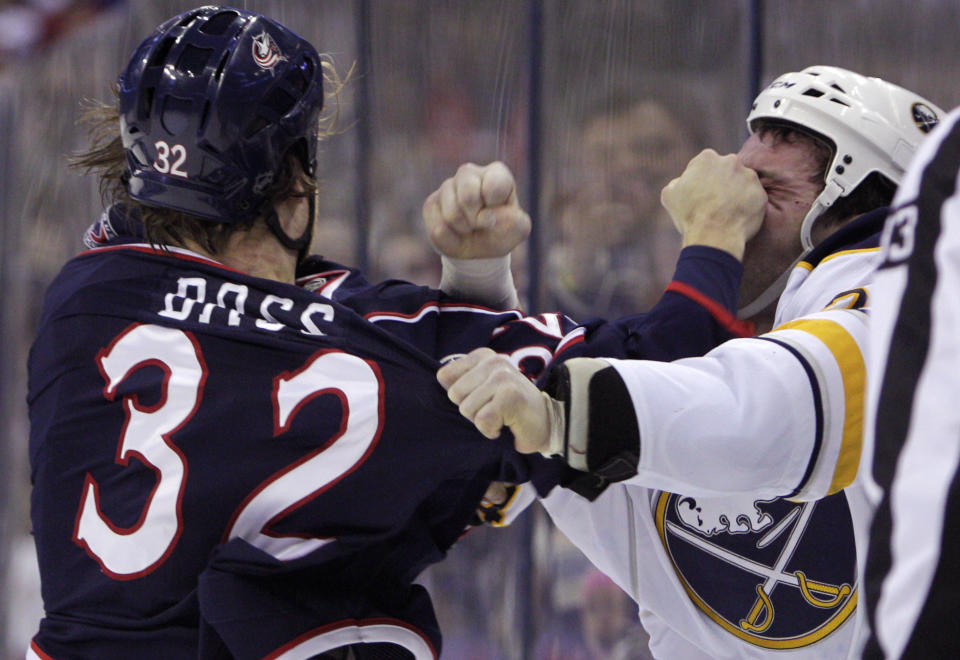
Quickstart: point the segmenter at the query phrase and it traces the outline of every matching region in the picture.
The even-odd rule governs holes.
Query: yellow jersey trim
[[[833,494],[850,484],[856,476],[862,447],[863,411],[866,382],[865,360],[856,342],[842,325],[832,320],[816,319],[809,319],[787,322],[776,329],[794,329],[803,331],[819,339],[831,352],[840,370],[844,391],[844,422],[841,446],[828,494]]]

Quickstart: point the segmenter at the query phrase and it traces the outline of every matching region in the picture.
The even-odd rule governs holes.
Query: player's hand
[[[742,261],[745,243],[759,231],[765,212],[767,196],[755,171],[740,164],[735,155],[721,156],[711,149],[706,149],[692,159],[680,177],[674,179],[664,187],[661,193],[661,201],[683,238],[683,245],[706,245],[725,250]]]
[[[519,206],[514,176],[504,163],[497,161],[485,166],[469,163],[461,165],[454,176],[444,181],[439,188],[428,196],[423,207],[423,219],[430,242],[439,253],[448,257],[463,259],[474,259],[506,256],[529,235],[531,228],[530,216]]]
[[[515,438],[515,448],[522,453],[531,453],[546,450],[549,444],[550,422],[546,399],[534,384],[503,356],[488,348],[479,348],[441,368],[437,375],[438,380],[447,391],[449,397],[459,408],[462,415],[472,422],[483,435],[489,438],[498,438],[504,426],[510,428]]]

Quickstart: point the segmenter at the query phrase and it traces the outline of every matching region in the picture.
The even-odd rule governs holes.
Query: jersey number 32
[[[99,484],[90,474],[86,476],[73,539],[87,551],[113,579],[127,580],[145,576],[160,566],[173,551],[184,528],[181,507],[188,471],[185,457],[169,438],[188,423],[200,406],[208,371],[198,342],[188,331],[148,324],[135,324],[124,330],[96,359],[106,382],[103,395],[113,401],[122,382],[144,366],[159,366],[165,373],[160,401],[151,407],[141,406],[135,394],[122,398],[126,417],[117,448],[116,463],[125,467],[133,456],[154,471],[157,479],[135,524],[124,529],[114,524],[101,512]],[[301,368],[275,377],[273,387],[274,436],[284,434],[301,407],[314,397],[330,393],[344,400],[340,434],[289,467],[275,473],[251,492],[235,512],[223,539],[240,537],[281,560],[300,558],[334,539],[279,535],[268,530],[272,524],[312,499],[358,467],[375,447],[381,433],[383,400],[381,374],[374,363],[337,350],[322,350],[309,357]]]

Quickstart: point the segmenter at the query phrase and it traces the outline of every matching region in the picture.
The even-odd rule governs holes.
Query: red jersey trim
[[[754,323],[737,319],[724,307],[695,288],[685,283],[677,281],[673,281],[666,287],[666,291],[672,291],[692,300],[707,310],[716,321],[737,337],[751,337],[755,335],[755,327]]]
[[[145,244],[127,244],[112,246],[98,247],[83,251],[77,256],[85,256],[100,253],[107,251],[130,250],[158,256],[175,258],[208,265],[239,274],[245,274],[220,262],[189,251],[173,247],[161,249]]]

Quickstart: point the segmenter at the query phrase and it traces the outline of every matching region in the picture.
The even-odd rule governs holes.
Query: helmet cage
[[[118,82],[121,134],[129,172],[128,189],[130,196],[143,204],[168,208],[226,224],[248,221],[265,212],[272,186],[282,171],[285,155],[294,149],[308,175],[315,176],[319,118],[323,103],[322,69],[319,54],[308,42],[281,25],[255,13],[211,6],[192,10],[169,19],[138,47]]]

